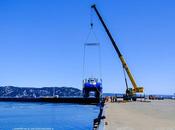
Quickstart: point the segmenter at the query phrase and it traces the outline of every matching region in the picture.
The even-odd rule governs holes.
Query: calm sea
[[[93,123],[93,119],[97,117],[99,112],[99,107],[98,107],[94,105],[86,105],[66,104],[62,104],[42,103],[26,103],[6,102],[0,102],[0,130],[92,130]]]

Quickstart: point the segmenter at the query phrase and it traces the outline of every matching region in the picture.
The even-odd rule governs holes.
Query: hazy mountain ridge
[[[46,87],[40,88],[26,87],[22,87],[6,86],[0,86],[0,97],[21,97],[34,98],[48,96],[58,95],[59,97],[70,96],[80,96],[81,94],[81,90],[77,89],[78,88],[68,87]]]

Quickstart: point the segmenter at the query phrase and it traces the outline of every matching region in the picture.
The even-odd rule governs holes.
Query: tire
[[[132,97],[132,101],[136,101],[138,99],[136,97]]]

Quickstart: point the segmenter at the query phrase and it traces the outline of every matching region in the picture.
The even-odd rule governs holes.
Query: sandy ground
[[[105,113],[106,117],[107,125],[105,125],[105,130],[175,130],[175,100],[163,100],[159,101],[152,101],[148,103],[142,102],[138,102],[118,103],[107,103],[106,107],[106,111]]]

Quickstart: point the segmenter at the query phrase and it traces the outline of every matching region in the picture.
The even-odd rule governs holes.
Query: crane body
[[[92,5],[91,8],[93,8],[95,11],[97,15],[105,30],[115,50],[121,62],[123,67],[127,74],[132,84],[133,88],[128,88],[127,83],[127,81],[126,84],[126,93],[125,98],[129,100],[132,99],[132,100],[136,100],[136,98],[135,94],[138,93],[143,93],[144,89],[143,87],[138,87],[135,81],[133,76],[132,75],[130,70],[124,59],[124,58],[119,49],[112,36],[105,23],[99,12],[96,7],[96,5]],[[126,81],[126,79],[124,80]]]

